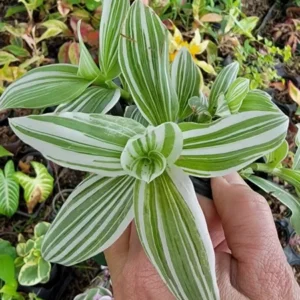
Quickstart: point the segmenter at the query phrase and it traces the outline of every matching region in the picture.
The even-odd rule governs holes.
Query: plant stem
[[[282,168],[273,168],[267,165],[268,164],[258,163],[254,163],[249,166],[249,167],[253,169],[255,171],[262,172],[275,176],[279,177],[282,180],[287,182],[292,185],[297,189],[299,186],[299,179],[294,176],[291,176],[285,172],[281,171],[281,169]],[[283,171],[284,169],[284,168],[282,169]]]
[[[120,90],[121,96],[122,98],[126,100],[130,100],[131,98],[131,97],[130,93],[121,88],[116,84],[112,81],[108,82],[105,83],[107,84],[109,88],[118,89]]]

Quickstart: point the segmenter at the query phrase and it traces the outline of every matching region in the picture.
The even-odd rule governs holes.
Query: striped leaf
[[[184,46],[177,55],[172,65],[171,77],[173,86],[176,88],[179,104],[179,119],[184,119],[189,116],[192,112],[188,102],[191,97],[195,96],[199,96],[200,91],[201,81],[200,71],[193,59],[190,53]]]
[[[246,96],[242,103],[241,108],[240,106],[239,112],[253,111],[254,109],[257,111],[266,111],[275,112],[279,113],[280,111],[275,104],[272,103],[272,97],[267,93],[263,91],[259,90],[251,90]]]
[[[105,114],[113,108],[120,99],[120,90],[118,89],[113,90],[95,86],[93,86],[86,89],[77,99],[73,101],[68,103],[62,104],[56,109],[56,112],[74,112],[95,113],[100,113]]]
[[[192,122],[203,123],[211,122],[212,118],[212,117],[208,111],[208,100],[204,93],[201,90],[200,93],[199,97],[193,97],[188,100],[190,108],[191,106],[192,111],[192,115],[188,120]]]
[[[92,81],[96,79],[97,77],[101,75],[100,71],[90,54],[83,41],[80,28],[81,24],[81,19],[77,24],[77,33],[79,41],[80,49],[80,57],[78,69],[78,76]]]
[[[243,78],[237,78],[230,86],[225,96],[227,104],[232,114],[238,113],[239,110],[242,104],[242,103],[249,91],[249,87],[250,83],[249,79]],[[252,109],[256,109],[255,105]]]
[[[181,156],[175,164],[182,167],[184,171],[191,175],[201,177],[210,177],[221,176],[243,168],[260,157],[276,149],[283,141],[285,137],[288,125],[288,118],[282,114],[267,112],[254,111],[236,114],[209,124],[183,123],[179,125],[183,133],[184,143],[183,150]]]
[[[292,195],[288,192],[286,191],[278,185],[268,180],[252,175],[246,179],[250,181],[266,192],[271,194],[275,197],[285,205],[292,211],[291,222],[292,225],[299,236],[300,234],[300,200],[299,198]]]
[[[209,100],[209,110],[212,115],[216,112],[218,104],[219,98],[222,94],[225,95],[228,90],[230,86],[236,79],[239,69],[239,64],[236,62],[234,62],[225,67],[219,74],[216,79],[212,87]]]
[[[17,136],[23,141],[39,151],[50,160],[62,166],[73,169],[96,173],[105,176],[113,176],[124,175],[125,173],[120,163],[120,156],[128,140],[135,135],[143,133],[145,129],[142,125],[135,121],[130,119],[113,116],[109,116],[97,114],[71,113],[66,112],[62,113],[58,113],[10,119],[10,124]]]
[[[293,168],[293,169],[300,170],[300,129],[299,131],[300,125],[298,124],[297,123],[298,130],[297,134],[295,138],[295,143],[297,146],[298,147],[294,157]]]
[[[27,203],[28,211],[31,213],[38,202],[39,203],[44,202],[49,196],[52,192],[54,185],[54,179],[49,173],[47,169],[43,164],[32,161],[31,164],[35,172],[36,176],[35,178],[29,176],[21,172],[16,172],[14,175],[15,180],[21,185],[24,190],[24,198]]]
[[[117,0],[119,1],[103,0],[102,14],[100,28],[99,62],[103,73],[106,79],[112,79],[118,76],[121,72],[118,60],[118,44],[120,39],[121,27],[123,23],[130,6],[129,0]]]
[[[167,164],[172,165],[178,158],[182,150],[183,139],[182,138],[182,134],[177,124],[173,123],[165,123],[157,127],[148,127],[146,133],[137,137],[134,137],[129,140],[121,156],[121,165],[128,174],[136,178],[149,182],[163,173],[166,168]]]
[[[61,64],[45,66],[33,70],[24,75],[23,77],[12,84],[6,89],[0,99],[0,110],[11,108],[43,108],[69,102],[75,99],[85,91],[91,82],[77,76],[78,67],[73,65]]]
[[[42,246],[42,255],[45,260],[65,265],[73,265],[89,258],[101,252],[113,244],[119,237],[127,227],[133,218],[133,203],[132,201],[134,178],[127,176],[116,177],[114,178],[102,177],[98,175],[93,175],[82,182],[73,192],[64,204],[51,226],[44,239]]]
[[[132,105],[128,106],[127,106],[125,110],[124,117],[133,119],[140,123],[146,127],[149,125],[148,121],[144,118],[137,107],[138,106]]]
[[[132,96],[141,113],[149,123],[155,126],[167,122],[176,120],[178,109],[178,102],[175,90],[173,89],[169,73],[169,63],[167,31],[157,15],[149,7],[145,7],[140,0],[134,2],[130,9],[123,27],[121,40],[119,46],[119,60],[122,72],[127,83]]]
[[[19,201],[19,187],[18,183],[14,180],[14,175],[15,171],[13,161],[11,160],[6,163],[6,164],[4,168],[4,173],[2,169],[1,171],[0,169],[0,215],[12,216],[16,211],[18,207]]]
[[[143,181],[136,181],[134,192],[134,212],[137,229],[141,242],[150,260],[170,290],[177,299],[187,300],[194,299],[219,299],[218,290],[216,282],[214,253],[203,213],[198,203],[193,185],[188,176],[180,169],[174,167],[148,184]]]

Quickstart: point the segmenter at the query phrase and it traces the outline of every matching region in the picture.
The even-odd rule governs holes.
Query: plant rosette
[[[41,250],[44,260],[69,266],[79,263],[104,251],[118,239],[130,223],[134,220],[141,243],[148,257],[176,299],[219,299],[215,268],[214,252],[203,213],[199,205],[190,176],[208,178],[225,175],[242,169],[281,145],[286,135],[288,120],[271,101],[267,94],[258,90],[249,90],[249,79],[237,78],[239,63],[232,63],[222,70],[213,84],[208,98],[199,90],[203,83],[199,70],[188,50],[184,47],[178,52],[171,66],[169,60],[168,32],[156,14],[139,0],[130,5],[129,0],[110,1],[104,0],[100,29],[99,68],[95,63],[80,38],[80,66],[74,66],[63,64],[46,66],[32,70],[16,82],[8,87],[0,99],[0,109],[25,106],[33,108],[59,105],[55,113],[10,119],[10,125],[19,138],[39,151],[48,159],[62,166],[93,173],[73,191],[64,204],[43,240]],[[124,117],[105,115],[121,98],[132,101],[136,105],[127,107]],[[122,88],[113,83],[116,77],[122,81]]]
[[[31,286],[35,285],[39,283],[45,283],[49,281],[51,270],[51,264],[41,257],[41,245],[45,235],[49,228],[50,224],[45,222],[41,222],[36,225],[34,229],[34,237],[30,239],[25,242],[23,236],[19,235],[19,241],[22,241],[17,245],[16,249],[18,256],[15,261],[16,268],[19,270],[18,279],[19,283],[24,286]]]

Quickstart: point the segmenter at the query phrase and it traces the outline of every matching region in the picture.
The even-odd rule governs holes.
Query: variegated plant
[[[237,78],[238,64],[234,63],[226,67],[216,79],[208,99],[200,90],[201,77],[192,57],[185,48],[181,49],[171,67],[169,61],[167,30],[153,11],[138,0],[129,8],[129,0],[105,1],[101,29],[109,32],[118,22],[119,18],[111,18],[116,14],[123,16],[127,14],[121,33],[117,32],[112,44],[118,43],[118,48],[102,46],[100,54],[101,74],[112,78],[120,75],[123,87],[132,97],[136,106],[128,106],[124,117],[103,115],[104,109],[78,112],[78,108],[89,95],[82,96],[76,107],[68,106],[69,112],[58,110],[54,113],[10,119],[10,124],[16,134],[25,142],[42,152],[44,156],[62,166],[93,173],[76,188],[61,209],[46,235],[42,248],[43,258],[49,261],[69,265],[78,263],[101,252],[114,243],[134,219],[141,242],[149,258],[166,284],[177,299],[220,299],[216,280],[214,252],[205,221],[189,176],[204,177],[221,176],[240,169],[278,147],[284,140],[289,121],[271,102],[265,93],[258,91],[249,91],[249,81]],[[64,97],[74,93],[80,84],[67,85],[61,88],[60,83],[67,69],[72,73],[69,79],[93,75],[87,83],[97,86],[96,69],[87,61],[81,63],[79,67],[61,66],[50,66],[32,71],[9,88],[0,100],[0,108],[17,107],[37,107],[47,106],[66,102]],[[52,97],[50,88],[40,91],[50,83],[53,91],[57,83],[62,96]],[[37,73],[45,76],[33,82],[26,77],[37,78]],[[103,99],[95,97],[92,102],[97,106]],[[85,47],[81,47],[82,57],[88,57]],[[117,52],[119,64],[110,62],[116,60]]]

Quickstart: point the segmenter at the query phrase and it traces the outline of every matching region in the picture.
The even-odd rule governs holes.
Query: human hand
[[[293,273],[287,262],[279,242],[270,209],[265,199],[250,189],[237,173],[228,176],[212,179],[212,187],[214,202],[203,197],[197,197],[204,213],[216,255],[216,270],[221,299],[228,300],[252,299],[257,300],[292,300],[300,299],[300,289],[294,278]],[[106,250],[105,254],[112,278],[115,300],[121,300],[175,300],[148,259],[139,241],[134,223],[132,224],[116,242],[113,246]]]

